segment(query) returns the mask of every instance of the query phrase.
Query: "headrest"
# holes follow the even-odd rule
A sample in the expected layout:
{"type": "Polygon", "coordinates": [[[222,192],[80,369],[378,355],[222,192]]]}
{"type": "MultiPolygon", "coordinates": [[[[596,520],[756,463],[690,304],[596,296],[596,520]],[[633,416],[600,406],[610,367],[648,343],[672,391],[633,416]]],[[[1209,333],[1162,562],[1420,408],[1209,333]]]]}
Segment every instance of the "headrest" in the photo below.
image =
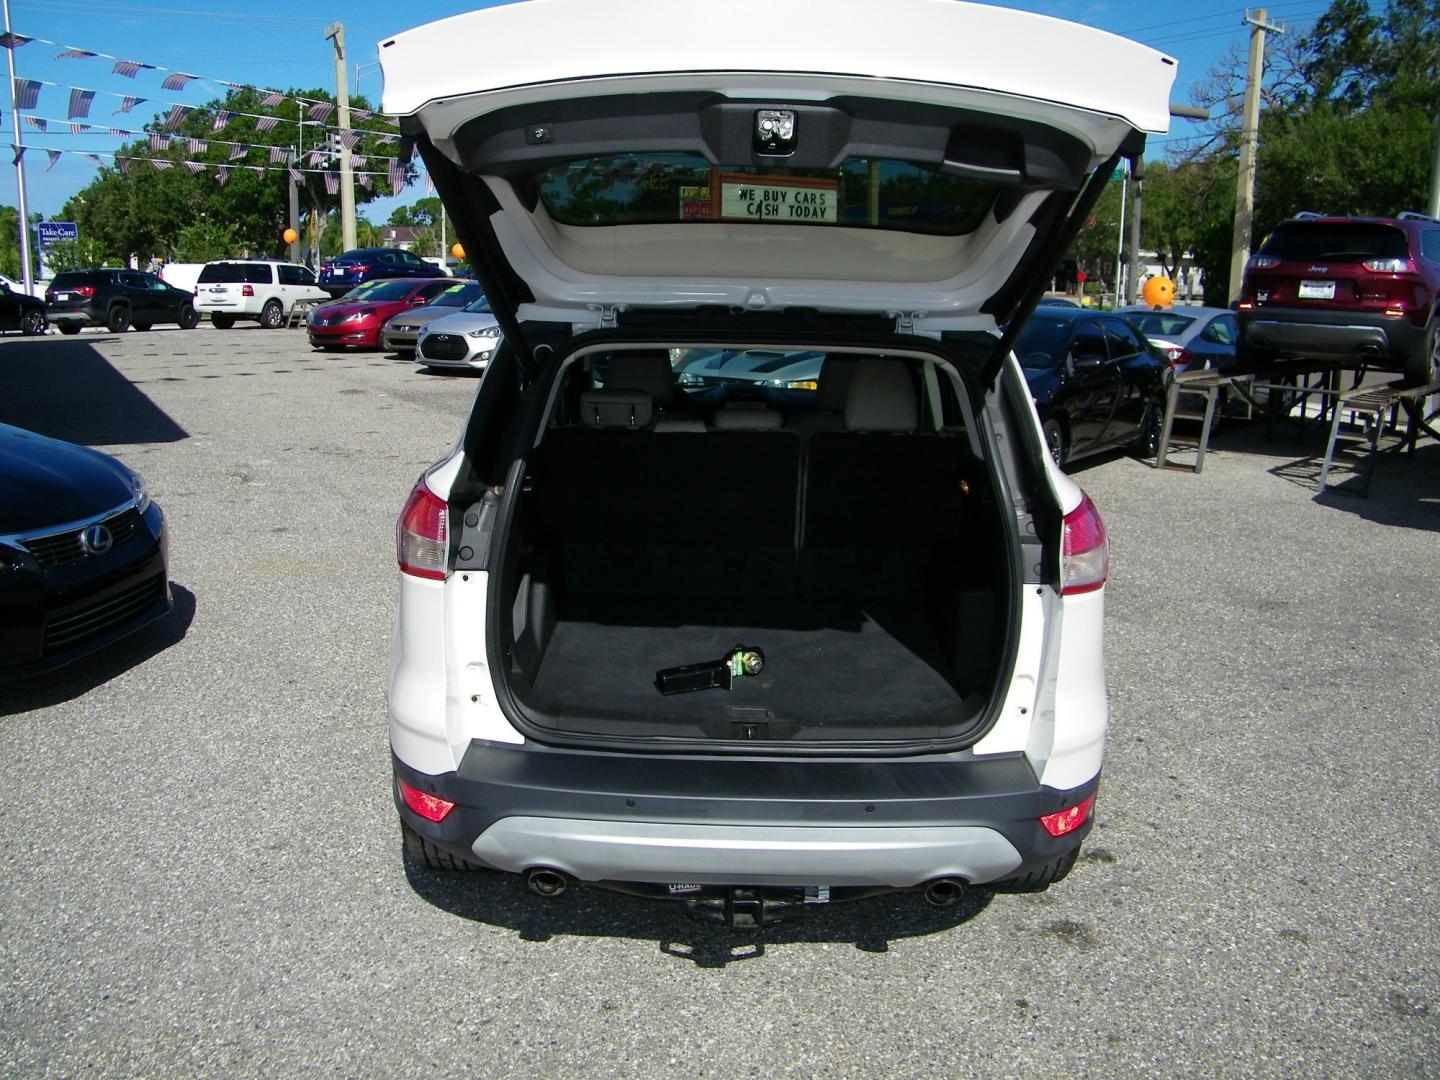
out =
{"type": "Polygon", "coordinates": [[[585,390],[580,396],[580,409],[581,421],[586,427],[599,428],[646,429],[650,427],[654,416],[653,402],[648,394],[627,390],[585,390]]]}
{"type": "Polygon", "coordinates": [[[713,430],[780,430],[783,426],[783,416],[763,402],[735,401],[727,403],[711,417],[710,425],[713,430]]]}
{"type": "Polygon", "coordinates": [[[674,378],[668,352],[661,350],[629,350],[612,354],[605,378],[605,388],[613,390],[642,391],[655,402],[663,404],[670,401],[674,394],[674,378]]]}
{"type": "Polygon", "coordinates": [[[827,413],[838,413],[844,409],[848,398],[848,393],[855,367],[860,358],[856,356],[838,354],[826,356],[822,363],[818,377],[816,404],[817,411],[827,413]]]}
{"type": "Polygon", "coordinates": [[[918,424],[918,403],[908,364],[898,358],[864,357],[858,362],[853,373],[845,408],[844,421],[847,430],[874,432],[914,432],[918,424]]]}

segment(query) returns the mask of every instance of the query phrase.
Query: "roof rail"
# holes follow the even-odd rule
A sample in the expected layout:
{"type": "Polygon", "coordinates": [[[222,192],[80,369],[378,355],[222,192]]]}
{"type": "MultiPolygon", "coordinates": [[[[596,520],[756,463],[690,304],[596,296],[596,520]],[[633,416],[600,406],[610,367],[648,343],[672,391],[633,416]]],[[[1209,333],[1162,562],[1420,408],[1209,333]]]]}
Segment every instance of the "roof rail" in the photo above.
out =
{"type": "Polygon", "coordinates": [[[1436,218],[1430,215],[1412,211],[1403,211],[1396,215],[1398,220],[1415,220],[1433,222],[1437,222],[1436,218]]]}
{"type": "Polygon", "coordinates": [[[1311,211],[1301,211],[1292,215],[1291,220],[1313,219],[1329,217],[1334,215],[1311,211]]]}

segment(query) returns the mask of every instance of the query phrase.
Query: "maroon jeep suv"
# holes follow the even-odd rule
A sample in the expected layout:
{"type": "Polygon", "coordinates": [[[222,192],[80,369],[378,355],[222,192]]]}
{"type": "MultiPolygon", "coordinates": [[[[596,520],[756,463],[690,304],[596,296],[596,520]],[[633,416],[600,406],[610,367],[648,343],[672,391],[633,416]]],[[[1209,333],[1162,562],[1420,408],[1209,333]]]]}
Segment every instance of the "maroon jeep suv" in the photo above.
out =
{"type": "Polygon", "coordinates": [[[1242,371],[1288,366],[1304,370],[1363,362],[1374,368],[1402,372],[1410,384],[1430,383],[1440,371],[1440,222],[1420,214],[1404,213],[1395,218],[1300,216],[1280,224],[1248,262],[1238,305],[1240,336],[1238,354],[1242,371]]]}

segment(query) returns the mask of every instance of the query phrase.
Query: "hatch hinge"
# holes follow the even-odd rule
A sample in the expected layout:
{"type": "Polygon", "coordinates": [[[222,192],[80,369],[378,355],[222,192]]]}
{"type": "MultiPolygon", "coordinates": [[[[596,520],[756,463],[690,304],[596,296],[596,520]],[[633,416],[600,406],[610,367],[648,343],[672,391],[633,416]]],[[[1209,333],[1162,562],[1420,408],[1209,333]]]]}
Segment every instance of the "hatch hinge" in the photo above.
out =
{"type": "Polygon", "coordinates": [[[932,336],[938,339],[940,335],[938,331],[928,330],[921,328],[917,329],[917,324],[928,318],[929,313],[924,311],[913,312],[887,311],[887,316],[895,320],[895,330],[896,334],[909,335],[920,334],[924,336],[932,336]]]}
{"type": "Polygon", "coordinates": [[[616,328],[618,314],[625,310],[624,305],[587,304],[587,310],[597,312],[599,316],[598,328],[602,330],[612,330],[616,328]]]}

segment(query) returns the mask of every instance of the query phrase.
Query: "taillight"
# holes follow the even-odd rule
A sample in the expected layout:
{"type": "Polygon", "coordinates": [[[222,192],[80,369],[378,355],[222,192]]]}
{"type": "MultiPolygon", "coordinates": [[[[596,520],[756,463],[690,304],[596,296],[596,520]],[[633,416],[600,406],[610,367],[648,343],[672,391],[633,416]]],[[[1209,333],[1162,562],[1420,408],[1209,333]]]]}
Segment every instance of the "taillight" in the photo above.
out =
{"type": "Polygon", "coordinates": [[[366,272],[369,268],[369,264],[352,264],[349,268],[349,272],[358,274],[366,272]]]}
{"type": "Polygon", "coordinates": [[[423,818],[436,823],[440,822],[454,809],[455,803],[432,794],[421,791],[397,777],[397,781],[403,800],[408,808],[423,818]]]}
{"type": "Polygon", "coordinates": [[[83,285],[66,290],[72,292],[77,295],[85,297],[92,297],[95,291],[93,286],[83,285]]]}
{"type": "Polygon", "coordinates": [[[1039,821],[1050,836],[1058,838],[1071,832],[1083,825],[1089,819],[1094,803],[1093,795],[1082,802],[1070,808],[1040,817],[1039,821]]]}
{"type": "Polygon", "coordinates": [[[397,560],[402,571],[415,576],[436,580],[445,580],[448,559],[448,505],[429,490],[422,477],[410,494],[397,523],[396,534],[397,560]]]}
{"type": "Polygon", "coordinates": [[[1377,273],[1414,273],[1414,264],[1407,258],[1382,258],[1365,261],[1360,264],[1367,270],[1377,273]]]}
{"type": "Polygon", "coordinates": [[[242,284],[242,297],[254,297],[255,294],[253,285],[249,284],[242,284]]]}
{"type": "Polygon", "coordinates": [[[1073,595],[1097,590],[1104,585],[1108,577],[1108,542],[1103,521],[1088,495],[1082,495],[1082,501],[1078,507],[1064,517],[1062,531],[1062,595],[1073,595]]]}
{"type": "Polygon", "coordinates": [[[1273,267],[1279,265],[1282,260],[1278,258],[1261,255],[1254,255],[1246,262],[1246,270],[1257,269],[1268,269],[1273,267]]]}
{"type": "Polygon", "coordinates": [[[1176,347],[1171,347],[1164,350],[1166,357],[1172,368],[1178,369],[1182,369],[1189,365],[1191,357],[1187,350],[1176,347]]]}

